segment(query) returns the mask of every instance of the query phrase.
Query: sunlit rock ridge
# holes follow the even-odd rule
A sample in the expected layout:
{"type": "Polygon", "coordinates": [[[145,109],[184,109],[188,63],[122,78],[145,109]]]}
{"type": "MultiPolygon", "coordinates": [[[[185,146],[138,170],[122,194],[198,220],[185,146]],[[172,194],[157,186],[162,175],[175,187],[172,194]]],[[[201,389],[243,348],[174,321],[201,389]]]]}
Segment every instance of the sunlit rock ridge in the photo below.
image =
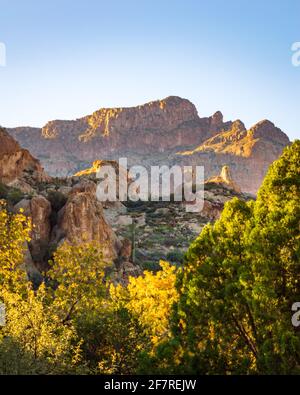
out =
{"type": "Polygon", "coordinates": [[[279,157],[284,147],[290,143],[288,136],[268,120],[263,120],[247,130],[242,121],[238,120],[224,122],[222,113],[218,111],[210,117],[200,117],[195,106],[190,101],[179,97],[172,96],[162,100],[154,101],[140,106],[129,108],[102,108],[92,114],[76,120],[56,120],[48,122],[43,128],[20,127],[8,130],[23,148],[27,149],[40,160],[46,171],[53,176],[62,176],[71,175],[89,166],[96,160],[117,160],[121,157],[127,157],[129,165],[138,164],[148,165],[155,164],[203,165],[205,169],[205,177],[209,178],[219,174],[224,164],[230,167],[233,179],[241,188],[243,192],[256,193],[270,164],[279,157]]]}

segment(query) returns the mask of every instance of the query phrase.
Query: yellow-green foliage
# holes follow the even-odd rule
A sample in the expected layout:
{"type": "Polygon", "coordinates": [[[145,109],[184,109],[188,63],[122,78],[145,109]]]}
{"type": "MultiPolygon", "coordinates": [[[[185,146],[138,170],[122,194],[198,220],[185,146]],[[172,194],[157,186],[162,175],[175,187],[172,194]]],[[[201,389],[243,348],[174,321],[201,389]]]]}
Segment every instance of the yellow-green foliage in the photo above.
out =
{"type": "MultiPolygon", "coordinates": [[[[0,349],[7,344],[8,338],[19,350],[19,360],[14,361],[13,368],[14,372],[3,372],[6,373],[37,373],[41,374],[54,373],[60,373],[72,371],[72,365],[76,363],[76,348],[79,344],[74,329],[71,325],[67,326],[63,324],[53,308],[46,302],[47,294],[43,284],[36,293],[29,286],[26,294],[22,297],[16,293],[6,292],[2,295],[6,306],[6,324],[2,332],[4,339],[0,349]]],[[[5,363],[1,358],[2,368],[12,356],[8,353],[3,355],[6,359],[5,363]]],[[[8,352],[15,352],[10,348],[8,352]]]]}
{"type": "Polygon", "coordinates": [[[47,274],[51,279],[55,288],[54,295],[54,303],[63,321],[66,322],[81,314],[87,314],[96,308],[100,309],[105,292],[103,280],[105,264],[103,260],[103,253],[100,245],[92,242],[87,242],[78,246],[65,243],[54,253],[54,257],[52,262],[50,262],[51,268],[47,274]]]}
{"type": "Polygon", "coordinates": [[[77,363],[78,347],[79,342],[76,337],[73,327],[64,325],[50,302],[48,294],[44,284],[35,292],[32,288],[30,283],[26,280],[25,269],[22,264],[24,260],[24,243],[28,242],[31,225],[23,214],[9,214],[3,205],[0,211],[0,238],[1,242],[0,253],[0,301],[5,304],[6,318],[6,324],[0,330],[0,373],[13,374],[52,373],[66,372],[72,370],[73,363],[77,363]]]}
{"type": "Polygon", "coordinates": [[[1,290],[8,288],[9,290],[19,289],[24,283],[26,279],[25,272],[24,270],[19,270],[24,261],[24,251],[25,245],[30,239],[29,235],[31,229],[31,225],[21,211],[17,214],[14,215],[8,212],[4,203],[0,201],[0,280],[1,290]]]}
{"type": "Polygon", "coordinates": [[[131,277],[126,288],[119,286],[117,287],[111,286],[110,293],[112,298],[116,304],[120,303],[136,318],[146,334],[150,336],[154,345],[168,336],[170,331],[169,322],[169,318],[173,304],[177,301],[178,295],[175,287],[176,275],[176,268],[167,262],[160,261],[161,270],[156,273],[145,271],[143,276],[137,278],[131,277]]]}

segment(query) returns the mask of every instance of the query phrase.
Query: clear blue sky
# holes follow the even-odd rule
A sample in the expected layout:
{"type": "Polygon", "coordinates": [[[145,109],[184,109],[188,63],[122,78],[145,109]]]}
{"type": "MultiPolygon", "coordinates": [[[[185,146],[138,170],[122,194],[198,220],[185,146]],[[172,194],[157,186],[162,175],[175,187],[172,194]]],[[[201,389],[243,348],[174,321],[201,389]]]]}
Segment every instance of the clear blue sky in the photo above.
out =
{"type": "Polygon", "coordinates": [[[71,119],[86,115],[101,107],[131,106],[172,95],[176,95],[190,99],[197,107],[200,116],[207,116],[220,109],[226,119],[242,119],[248,127],[262,119],[268,118],[285,131],[291,139],[300,138],[300,67],[293,67],[291,45],[300,39],[300,0],[97,0],[0,0],[0,41],[5,43],[7,50],[7,67],[0,67],[0,123],[4,126],[41,126],[51,119],[71,119]]]}

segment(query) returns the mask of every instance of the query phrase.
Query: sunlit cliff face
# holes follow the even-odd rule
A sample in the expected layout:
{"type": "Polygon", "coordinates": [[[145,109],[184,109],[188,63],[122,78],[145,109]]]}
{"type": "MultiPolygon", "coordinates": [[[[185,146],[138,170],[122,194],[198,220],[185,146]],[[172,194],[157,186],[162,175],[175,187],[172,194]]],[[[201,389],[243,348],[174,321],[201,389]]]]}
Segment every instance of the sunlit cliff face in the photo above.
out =
{"type": "Polygon", "coordinates": [[[57,176],[71,175],[91,166],[95,160],[118,160],[122,157],[128,158],[129,165],[141,164],[145,166],[166,164],[171,165],[177,164],[181,166],[192,165],[204,166],[206,179],[219,174],[224,164],[228,164],[232,172],[232,177],[241,187],[243,191],[256,193],[269,166],[281,153],[283,148],[290,143],[288,137],[269,121],[262,121],[248,130],[241,120],[224,122],[222,113],[218,111],[210,117],[199,117],[195,106],[188,100],[173,96],[165,99],[130,108],[101,109],[88,116],[72,121],[52,120],[43,129],[27,128],[10,129],[9,132],[42,163],[48,173],[57,176]]]}

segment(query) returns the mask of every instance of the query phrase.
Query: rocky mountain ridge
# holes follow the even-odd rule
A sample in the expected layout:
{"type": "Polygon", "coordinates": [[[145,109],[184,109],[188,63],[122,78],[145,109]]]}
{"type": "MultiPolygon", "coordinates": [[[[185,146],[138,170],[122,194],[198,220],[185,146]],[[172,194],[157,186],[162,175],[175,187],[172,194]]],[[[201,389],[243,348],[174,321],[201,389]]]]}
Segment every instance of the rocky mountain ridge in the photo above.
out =
{"type": "Polygon", "coordinates": [[[210,117],[199,117],[196,107],[188,100],[174,96],[162,100],[154,101],[141,106],[126,108],[101,109],[88,116],[72,121],[57,120],[49,122],[41,129],[24,127],[9,129],[9,133],[25,148],[29,149],[41,162],[51,176],[64,176],[74,174],[90,166],[96,159],[117,160],[121,157],[128,157],[129,165],[142,164],[147,166],[164,164],[195,165],[204,165],[206,179],[219,174],[223,166],[227,164],[231,168],[234,180],[238,183],[243,191],[255,194],[269,165],[280,155],[284,147],[290,143],[288,137],[270,121],[261,121],[247,131],[241,120],[224,122],[222,113],[218,111],[210,117]]]}

